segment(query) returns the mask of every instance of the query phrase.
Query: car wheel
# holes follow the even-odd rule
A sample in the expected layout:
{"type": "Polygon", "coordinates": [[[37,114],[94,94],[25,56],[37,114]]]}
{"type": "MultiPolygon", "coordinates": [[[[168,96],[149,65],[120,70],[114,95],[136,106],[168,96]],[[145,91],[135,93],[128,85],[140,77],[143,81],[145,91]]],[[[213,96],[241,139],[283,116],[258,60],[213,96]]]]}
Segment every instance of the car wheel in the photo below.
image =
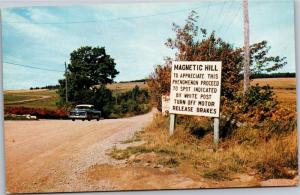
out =
{"type": "Polygon", "coordinates": [[[82,121],[85,121],[85,119],[82,119],[82,121]]]}
{"type": "Polygon", "coordinates": [[[72,121],[75,121],[75,119],[72,119],[72,121]]]}

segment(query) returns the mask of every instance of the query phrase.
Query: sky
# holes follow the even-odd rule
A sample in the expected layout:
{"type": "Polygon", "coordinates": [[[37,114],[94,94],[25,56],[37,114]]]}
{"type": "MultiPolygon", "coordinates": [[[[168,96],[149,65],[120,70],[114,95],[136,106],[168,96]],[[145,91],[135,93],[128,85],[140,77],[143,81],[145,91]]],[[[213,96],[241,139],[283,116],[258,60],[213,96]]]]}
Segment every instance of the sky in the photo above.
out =
{"type": "MultiPolygon", "coordinates": [[[[116,69],[120,72],[115,81],[126,81],[146,78],[154,69],[154,65],[163,64],[166,56],[174,57],[175,51],[167,48],[164,44],[168,38],[174,38],[175,34],[172,30],[172,23],[183,25],[187,17],[192,10],[196,11],[199,16],[198,26],[206,29],[210,32],[215,29],[216,35],[237,47],[243,46],[243,23],[242,2],[238,0],[234,1],[199,1],[190,2],[156,3],[121,3],[78,6],[40,7],[6,8],[2,10],[3,42],[3,79],[4,89],[27,89],[31,87],[39,87],[58,84],[58,79],[63,79],[64,63],[69,63],[70,53],[81,46],[105,47],[106,51],[116,61],[116,69]]],[[[250,44],[265,40],[271,45],[270,55],[278,55],[287,57],[288,64],[279,72],[295,72],[294,0],[282,0],[276,1],[268,0],[262,1],[250,0],[249,5],[250,35],[250,44]]]]}

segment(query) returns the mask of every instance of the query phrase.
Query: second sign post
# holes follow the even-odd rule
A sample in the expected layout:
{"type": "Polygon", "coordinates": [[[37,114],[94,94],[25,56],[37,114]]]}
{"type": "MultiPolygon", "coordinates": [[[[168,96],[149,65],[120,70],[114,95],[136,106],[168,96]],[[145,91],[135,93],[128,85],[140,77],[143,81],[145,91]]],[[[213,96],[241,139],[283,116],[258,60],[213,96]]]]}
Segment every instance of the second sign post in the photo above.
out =
{"type": "Polygon", "coordinates": [[[175,128],[176,118],[176,114],[192,115],[199,116],[214,117],[214,142],[217,143],[219,138],[219,116],[221,84],[221,72],[222,62],[218,61],[173,61],[172,64],[171,83],[170,102],[170,107],[169,111],[170,115],[170,128],[169,133],[173,134],[175,128]]]}

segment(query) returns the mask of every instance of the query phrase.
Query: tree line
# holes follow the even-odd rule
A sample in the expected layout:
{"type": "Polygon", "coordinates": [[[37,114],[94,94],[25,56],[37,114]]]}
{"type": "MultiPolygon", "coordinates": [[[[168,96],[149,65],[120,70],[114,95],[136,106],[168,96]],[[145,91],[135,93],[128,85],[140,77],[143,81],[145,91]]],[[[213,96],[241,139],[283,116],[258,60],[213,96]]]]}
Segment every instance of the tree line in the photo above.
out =
{"type": "Polygon", "coordinates": [[[78,104],[93,104],[97,110],[101,110],[104,117],[120,117],[128,115],[143,113],[149,110],[148,105],[150,97],[147,90],[136,87],[126,92],[113,92],[105,86],[114,83],[114,79],[119,73],[116,69],[116,64],[113,58],[107,54],[104,47],[96,47],[84,46],[86,47],[81,47],[73,51],[70,55],[70,63],[68,64],[64,79],[59,80],[59,84],[58,93],[60,98],[58,104],[60,106],[67,106],[71,107],[78,104]],[[67,88],[66,85],[66,80],[67,78],[67,88]],[[68,99],[65,98],[67,94],[68,99]]]}
{"type": "Polygon", "coordinates": [[[290,73],[292,72],[285,72],[283,73],[270,73],[272,74],[262,73],[253,74],[249,77],[253,79],[260,78],[294,78],[296,77],[296,73],[294,72],[290,73]]]}

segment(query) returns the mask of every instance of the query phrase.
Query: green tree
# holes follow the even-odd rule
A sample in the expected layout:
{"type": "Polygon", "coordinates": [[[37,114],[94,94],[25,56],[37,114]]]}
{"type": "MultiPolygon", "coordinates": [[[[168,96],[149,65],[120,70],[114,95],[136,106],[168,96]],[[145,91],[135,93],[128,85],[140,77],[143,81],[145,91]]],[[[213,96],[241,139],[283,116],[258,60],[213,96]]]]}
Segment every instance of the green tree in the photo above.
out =
{"type": "Polygon", "coordinates": [[[93,91],[92,102],[90,102],[98,108],[98,109],[102,111],[102,115],[105,117],[108,117],[111,113],[113,109],[114,101],[111,90],[107,89],[104,85],[102,85],[98,88],[94,88],[93,91]]]}
{"type": "MultiPolygon", "coordinates": [[[[108,107],[103,105],[103,102],[109,105],[111,104],[107,101],[112,99],[111,94],[108,89],[103,86],[109,83],[113,83],[113,80],[119,72],[115,68],[116,65],[113,58],[107,54],[104,47],[95,47],[85,46],[73,51],[70,55],[70,63],[67,67],[67,71],[66,75],[68,86],[67,88],[68,100],[71,104],[75,104],[86,103],[94,104],[96,108],[100,109],[104,109],[108,107]],[[106,102],[103,100],[107,100],[106,102]]],[[[58,92],[60,96],[60,103],[61,105],[65,104],[65,96],[66,92],[65,79],[59,80],[60,85],[58,92]]],[[[107,110],[104,112],[108,113],[107,110]]]]}

